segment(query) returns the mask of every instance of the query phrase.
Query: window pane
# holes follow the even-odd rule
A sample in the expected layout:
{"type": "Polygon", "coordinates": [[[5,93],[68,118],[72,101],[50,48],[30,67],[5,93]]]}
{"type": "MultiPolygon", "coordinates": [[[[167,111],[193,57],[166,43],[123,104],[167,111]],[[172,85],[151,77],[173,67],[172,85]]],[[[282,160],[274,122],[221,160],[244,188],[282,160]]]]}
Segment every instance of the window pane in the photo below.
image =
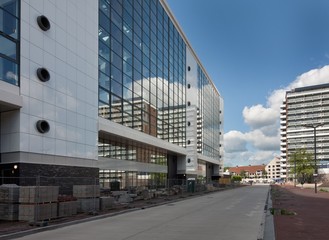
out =
{"type": "Polygon", "coordinates": [[[110,64],[101,57],[99,57],[99,70],[107,74],[108,75],[110,75],[110,64]]]}
{"type": "Polygon", "coordinates": [[[107,2],[107,1],[104,0],[100,0],[100,4],[99,2],[100,7],[99,8],[106,14],[104,15],[110,16],[110,11],[109,6],[107,2]]]}
{"type": "Polygon", "coordinates": [[[14,60],[16,60],[16,43],[15,43],[4,37],[0,35],[0,53],[5,55],[13,59],[14,60]]]}
{"type": "Polygon", "coordinates": [[[18,5],[17,0],[5,0],[7,1],[1,0],[0,3],[0,8],[2,8],[6,11],[15,16],[18,16],[18,5]]]}
{"type": "Polygon", "coordinates": [[[117,96],[122,97],[122,85],[119,83],[115,81],[112,81],[111,85],[111,89],[112,93],[116,94],[117,96]]]}
{"type": "Polygon", "coordinates": [[[109,33],[104,30],[104,29],[100,27],[99,30],[99,39],[101,40],[108,46],[110,45],[109,38],[110,38],[109,33]]]}
{"type": "Polygon", "coordinates": [[[101,72],[99,72],[99,85],[108,90],[110,90],[110,81],[109,77],[101,72]]]}
{"type": "Polygon", "coordinates": [[[17,39],[18,22],[16,18],[10,14],[0,8],[0,31],[1,31],[10,36],[16,39],[17,39]]]}
{"type": "Polygon", "coordinates": [[[109,32],[110,30],[110,23],[108,19],[103,12],[99,12],[99,22],[100,26],[102,26],[105,30],[109,32]]]}
{"type": "Polygon", "coordinates": [[[110,50],[105,44],[100,41],[99,44],[99,54],[105,59],[109,61],[110,59],[110,50]]]}
{"type": "Polygon", "coordinates": [[[109,102],[109,93],[100,88],[99,89],[99,99],[104,102],[107,103],[109,102]]]}
{"type": "Polygon", "coordinates": [[[121,70],[118,69],[114,67],[112,67],[112,76],[111,74],[112,79],[116,80],[117,82],[122,83],[122,74],[121,70]]]}
{"type": "Polygon", "coordinates": [[[5,81],[14,85],[18,85],[18,68],[17,64],[6,59],[0,57],[0,80],[1,80],[5,81]]]}

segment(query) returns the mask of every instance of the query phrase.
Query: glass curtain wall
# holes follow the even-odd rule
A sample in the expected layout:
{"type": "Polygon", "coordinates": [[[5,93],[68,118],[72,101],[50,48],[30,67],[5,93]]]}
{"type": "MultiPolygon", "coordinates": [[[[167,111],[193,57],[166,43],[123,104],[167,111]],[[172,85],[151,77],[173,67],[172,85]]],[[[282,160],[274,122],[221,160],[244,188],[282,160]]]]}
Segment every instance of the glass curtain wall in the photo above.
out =
{"type": "Polygon", "coordinates": [[[218,159],[220,158],[219,146],[220,142],[220,97],[218,93],[214,88],[202,70],[201,66],[198,66],[198,124],[198,152],[206,156],[218,159]]]}
{"type": "Polygon", "coordinates": [[[7,82],[14,85],[19,85],[19,4],[20,0],[2,0],[0,3],[0,80],[7,82]]]}
{"type": "Polygon", "coordinates": [[[110,120],[148,134],[185,147],[186,136],[185,129],[186,116],[185,97],[185,88],[186,78],[185,74],[186,60],[186,45],[158,0],[143,1],[139,0],[129,0],[117,1],[99,0],[99,115],[110,120]]]}
{"type": "Polygon", "coordinates": [[[116,190],[125,189],[127,190],[135,188],[139,186],[145,186],[149,188],[161,188],[165,187],[167,183],[166,174],[160,173],[133,172],[129,171],[102,170],[100,170],[100,183],[102,187],[107,188],[111,188],[111,190],[116,190]]]}
{"type": "Polygon", "coordinates": [[[122,139],[121,140],[113,139],[112,140],[106,139],[99,139],[98,152],[98,156],[102,157],[106,157],[116,159],[120,159],[140,162],[154,164],[167,166],[167,152],[161,149],[143,144],[137,144],[130,141],[129,142],[122,139]]]}

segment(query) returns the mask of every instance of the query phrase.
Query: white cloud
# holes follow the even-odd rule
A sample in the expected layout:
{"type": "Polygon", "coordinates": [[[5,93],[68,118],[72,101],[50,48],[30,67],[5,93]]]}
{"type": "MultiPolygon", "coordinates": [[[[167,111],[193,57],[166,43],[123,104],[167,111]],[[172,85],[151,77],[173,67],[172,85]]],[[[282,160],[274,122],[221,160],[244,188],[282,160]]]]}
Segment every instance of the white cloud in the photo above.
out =
{"type": "Polygon", "coordinates": [[[266,106],[259,104],[251,106],[246,106],[243,110],[242,114],[245,122],[251,129],[249,132],[244,133],[236,131],[230,131],[224,135],[225,159],[225,165],[230,166],[256,164],[268,163],[275,156],[279,156],[280,142],[280,134],[279,127],[280,107],[285,97],[286,91],[301,87],[329,83],[329,65],[328,65],[318,69],[314,69],[302,74],[287,86],[274,90],[267,98],[266,106]]]}
{"type": "Polygon", "coordinates": [[[275,110],[271,108],[266,108],[259,104],[251,107],[246,107],[243,109],[243,113],[244,121],[253,129],[261,128],[262,127],[275,124],[277,121],[277,114],[275,110]]]}
{"type": "Polygon", "coordinates": [[[289,87],[291,89],[301,87],[314,85],[328,83],[329,75],[329,65],[327,65],[319,69],[314,69],[302,74],[303,75],[298,76],[295,81],[290,84],[289,87]]]}
{"type": "Polygon", "coordinates": [[[277,157],[277,153],[273,151],[257,151],[256,153],[251,156],[250,155],[249,161],[251,165],[260,165],[265,163],[266,164],[270,162],[276,155],[277,157]]]}
{"type": "Polygon", "coordinates": [[[246,144],[248,142],[246,142],[244,134],[238,131],[230,131],[224,135],[224,144],[225,152],[229,153],[236,152],[242,152],[247,151],[246,144]]]}
{"type": "Polygon", "coordinates": [[[256,149],[266,151],[274,151],[278,150],[278,147],[280,143],[280,141],[279,132],[277,135],[273,136],[269,136],[265,134],[262,130],[263,129],[259,129],[246,133],[245,135],[248,142],[256,149]]]}
{"type": "Polygon", "coordinates": [[[253,153],[248,151],[244,152],[233,152],[227,153],[225,150],[225,157],[226,159],[230,159],[230,161],[225,161],[225,166],[245,166],[251,164],[249,160],[253,153]]]}

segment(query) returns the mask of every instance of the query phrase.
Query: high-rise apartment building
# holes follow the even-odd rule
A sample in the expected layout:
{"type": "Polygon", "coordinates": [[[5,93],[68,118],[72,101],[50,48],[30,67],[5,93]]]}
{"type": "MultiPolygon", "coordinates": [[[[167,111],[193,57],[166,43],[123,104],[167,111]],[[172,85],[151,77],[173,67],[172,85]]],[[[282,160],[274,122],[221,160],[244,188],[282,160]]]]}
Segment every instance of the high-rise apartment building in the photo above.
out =
{"type": "Polygon", "coordinates": [[[281,167],[281,177],[285,174],[289,179],[289,174],[285,168],[290,155],[298,149],[306,149],[307,152],[314,154],[315,143],[316,144],[317,164],[320,173],[322,168],[328,168],[327,164],[329,160],[329,84],[322,84],[319,85],[297,88],[287,92],[285,100],[281,108],[281,163],[285,163],[281,167]],[[319,125],[316,129],[316,133],[314,133],[314,129],[310,125],[315,126],[319,125]],[[314,141],[314,134],[316,135],[316,143],[314,141]]]}
{"type": "Polygon", "coordinates": [[[284,100],[282,105],[280,107],[280,152],[281,150],[280,159],[280,178],[282,179],[286,179],[287,177],[287,117],[286,104],[286,100],[284,100]]]}
{"type": "Polygon", "coordinates": [[[0,172],[3,177],[11,176],[30,177],[38,176],[95,177],[99,176],[104,186],[110,185],[112,181],[119,181],[122,187],[135,185],[144,180],[186,179],[200,176],[209,180],[218,178],[222,174],[223,156],[223,99],[190,45],[183,32],[164,0],[107,0],[33,1],[5,0],[0,2],[0,133],[1,137],[0,172]]]}

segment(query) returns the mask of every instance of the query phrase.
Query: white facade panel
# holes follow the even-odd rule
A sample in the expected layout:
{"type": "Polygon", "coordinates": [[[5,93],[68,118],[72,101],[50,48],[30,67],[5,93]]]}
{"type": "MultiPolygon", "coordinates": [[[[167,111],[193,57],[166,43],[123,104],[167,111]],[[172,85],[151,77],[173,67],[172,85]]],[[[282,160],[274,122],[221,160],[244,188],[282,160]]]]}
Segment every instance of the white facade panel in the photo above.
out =
{"type": "MultiPolygon", "coordinates": [[[[79,158],[74,165],[81,166],[86,165],[83,159],[97,160],[98,116],[97,111],[98,105],[98,3],[92,0],[72,1],[60,1],[40,0],[28,1],[22,0],[21,5],[21,84],[21,94],[24,104],[18,117],[19,121],[19,135],[13,129],[9,128],[10,139],[18,140],[19,148],[2,145],[2,152],[19,151],[42,154],[52,154],[65,157],[79,158]],[[44,15],[50,20],[51,28],[47,31],[42,31],[37,24],[37,19],[39,15],[44,15]],[[39,81],[35,71],[41,67],[47,68],[50,74],[50,80],[46,82],[39,81]],[[43,134],[38,132],[35,125],[37,120],[48,120],[50,127],[49,132],[43,134]],[[26,145],[26,140],[31,143],[26,145]]],[[[68,158],[64,165],[74,161],[68,158]]],[[[60,164],[58,161],[53,164],[60,164]]]]}

